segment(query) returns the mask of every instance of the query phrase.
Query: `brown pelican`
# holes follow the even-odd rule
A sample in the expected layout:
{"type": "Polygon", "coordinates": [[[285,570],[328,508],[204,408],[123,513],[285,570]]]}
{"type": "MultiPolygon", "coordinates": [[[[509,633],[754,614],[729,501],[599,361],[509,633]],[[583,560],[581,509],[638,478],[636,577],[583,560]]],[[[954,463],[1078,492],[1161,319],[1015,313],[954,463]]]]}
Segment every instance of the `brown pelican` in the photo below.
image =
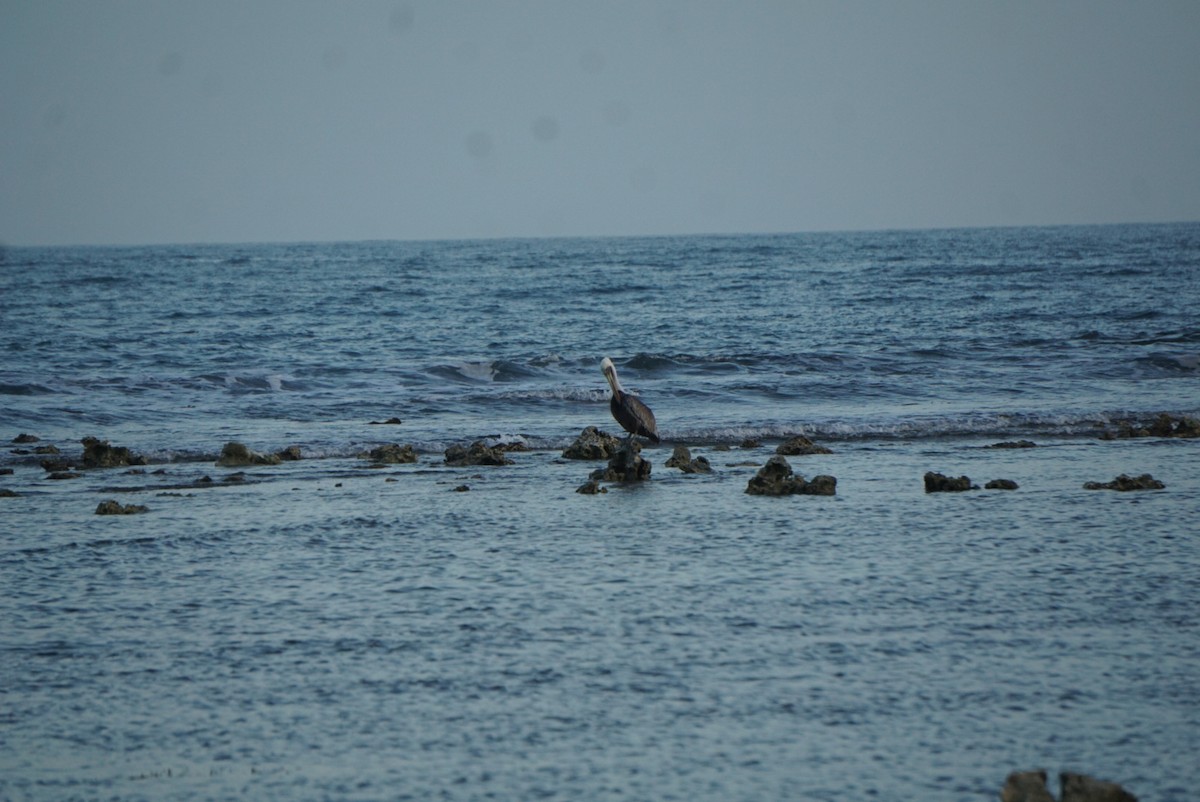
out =
{"type": "Polygon", "coordinates": [[[606,357],[602,360],[601,369],[612,391],[610,402],[610,410],[614,418],[629,434],[630,439],[637,434],[655,443],[661,442],[656,430],[656,421],[653,413],[641,400],[623,391],[616,374],[615,366],[610,358],[606,357]]]}

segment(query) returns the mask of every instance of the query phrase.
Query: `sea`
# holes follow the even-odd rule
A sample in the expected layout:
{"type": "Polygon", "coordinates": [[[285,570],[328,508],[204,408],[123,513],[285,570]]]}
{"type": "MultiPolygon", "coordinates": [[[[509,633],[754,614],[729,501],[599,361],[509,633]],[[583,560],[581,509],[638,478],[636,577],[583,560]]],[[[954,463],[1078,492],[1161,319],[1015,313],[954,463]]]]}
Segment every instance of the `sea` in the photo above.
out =
{"type": "Polygon", "coordinates": [[[993,800],[1011,770],[1073,771],[1120,783],[1144,802],[1198,799],[1200,776],[1200,439],[1110,436],[1160,416],[1200,417],[1200,223],[712,236],[0,249],[0,686],[0,800],[993,800]],[[609,412],[602,357],[613,358],[623,385],[655,411],[661,444],[644,443],[651,478],[575,492],[601,464],[564,458],[562,451],[589,425],[624,436],[609,412]],[[836,496],[757,497],[744,489],[783,440],[803,434],[833,453],[786,457],[796,474],[836,476],[836,496]],[[1018,489],[926,494],[924,473],[1016,481],[1018,489]],[[508,447],[509,466],[447,466],[445,448],[477,442],[508,447]],[[145,465],[80,469],[85,436],[130,449],[145,465]],[[303,459],[241,468],[215,464],[229,441],[267,455],[297,445],[303,459]],[[1150,473],[1164,488],[1131,492],[1084,489],[1084,484],[1150,473]],[[414,446],[418,462],[378,466],[363,453],[388,443],[414,446]],[[678,445],[710,460],[711,473],[687,473],[664,464],[678,445]],[[96,515],[106,500],[147,508],[133,515],[96,515]]]}

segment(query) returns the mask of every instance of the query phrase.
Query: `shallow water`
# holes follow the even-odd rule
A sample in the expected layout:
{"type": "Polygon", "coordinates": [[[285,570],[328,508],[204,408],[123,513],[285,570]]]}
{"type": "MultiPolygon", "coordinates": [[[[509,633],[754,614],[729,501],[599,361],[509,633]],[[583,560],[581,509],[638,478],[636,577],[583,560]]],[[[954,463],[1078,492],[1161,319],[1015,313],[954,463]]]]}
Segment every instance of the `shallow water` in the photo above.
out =
{"type": "MultiPolygon", "coordinates": [[[[768,341],[777,316],[755,310],[789,287],[756,260],[782,260],[829,279],[823,298],[884,293],[803,249],[805,237],[718,241],[697,240],[251,247],[192,279],[175,252],[110,250],[101,264],[85,248],[48,274],[8,262],[0,277],[27,292],[6,310],[5,408],[0,437],[31,430],[73,455],[83,434],[99,435],[153,456],[144,473],[96,469],[70,481],[48,480],[36,456],[2,452],[0,484],[22,495],[0,500],[0,799],[67,799],[993,799],[1011,769],[1076,770],[1119,781],[1143,800],[1187,800],[1200,777],[1193,755],[1200,731],[1200,553],[1200,451],[1195,440],[1096,440],[1118,415],[1195,409],[1194,244],[1194,226],[1106,233],[1174,254],[1175,292],[1148,321],[1116,318],[1116,299],[1072,312],[1071,289],[1046,296],[1044,317],[962,308],[918,329],[919,311],[793,314],[800,335],[768,341]],[[564,285],[652,288],[659,279],[623,265],[653,256],[694,278],[743,283],[752,300],[731,300],[685,331],[695,312],[646,299],[670,324],[634,351],[632,334],[613,348],[624,378],[653,405],[669,444],[649,449],[652,480],[587,497],[574,492],[595,464],[562,460],[558,450],[586,424],[613,428],[587,328],[560,307],[531,320],[546,270],[564,285]],[[398,282],[393,254],[412,250],[507,264],[514,286],[447,288],[421,273],[415,299],[447,317],[397,337],[404,316],[386,317],[373,282],[398,282]],[[837,476],[836,497],[748,497],[746,482],[787,430],[808,430],[836,453],[789,459],[799,473],[837,476]],[[310,251],[354,264],[323,300],[235,280],[265,252],[275,285],[320,277],[287,261],[310,251]],[[504,467],[445,468],[438,447],[488,433],[522,435],[536,447],[504,467]],[[237,472],[211,464],[223,441],[237,437],[264,451],[299,442],[309,459],[237,472]],[[1017,480],[1020,490],[925,495],[927,471],[1017,480]],[[417,442],[420,463],[371,470],[357,450],[381,441],[417,442]],[[1149,472],[1167,484],[1162,492],[1083,491],[1083,482],[1149,472]],[[662,466],[677,441],[710,458],[714,474],[689,476],[662,466]],[[226,287],[223,312],[167,297],[189,281],[226,287]],[[985,350],[936,343],[957,314],[985,350]],[[149,506],[142,516],[97,517],[94,507],[105,498],[149,506]],[[34,325],[37,306],[61,308],[54,334],[34,325]],[[1035,449],[985,448],[1014,434],[1037,440],[1035,449]],[[747,434],[768,438],[757,448],[736,447],[747,434]],[[402,426],[368,425],[398,413],[402,426]]],[[[1032,249],[1026,261],[1076,259],[1117,274],[1100,247],[1072,258],[1051,231],[1035,246],[1011,232],[851,235],[854,271],[888,274],[898,258],[923,264],[887,291],[915,303],[901,283],[943,287],[920,275],[977,268],[1017,294],[983,263],[1032,249]]],[[[591,294],[559,287],[592,317],[591,294]]],[[[1171,277],[1137,263],[1156,287],[1171,277]]]]}

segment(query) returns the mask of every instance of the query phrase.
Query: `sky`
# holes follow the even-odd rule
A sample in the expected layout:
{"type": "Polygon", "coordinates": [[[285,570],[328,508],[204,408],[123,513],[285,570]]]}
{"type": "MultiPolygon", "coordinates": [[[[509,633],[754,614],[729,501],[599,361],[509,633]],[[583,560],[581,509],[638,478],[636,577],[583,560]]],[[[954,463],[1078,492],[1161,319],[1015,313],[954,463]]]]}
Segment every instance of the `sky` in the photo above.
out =
{"type": "Polygon", "coordinates": [[[467,0],[316,2],[309,0],[0,0],[0,243],[15,245],[202,243],[781,232],[1200,220],[1200,2],[1073,0],[810,2],[806,0],[467,0]]]}

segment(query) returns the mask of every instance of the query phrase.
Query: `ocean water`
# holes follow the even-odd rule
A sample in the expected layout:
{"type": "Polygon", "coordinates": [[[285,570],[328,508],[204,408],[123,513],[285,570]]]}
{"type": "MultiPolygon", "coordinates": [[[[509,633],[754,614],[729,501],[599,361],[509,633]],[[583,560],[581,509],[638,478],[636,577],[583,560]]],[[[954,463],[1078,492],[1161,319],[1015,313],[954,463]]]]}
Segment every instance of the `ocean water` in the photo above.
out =
{"type": "Polygon", "coordinates": [[[1123,421],[1200,414],[1200,224],[694,237],[0,250],[0,469],[0,486],[19,495],[0,499],[0,799],[994,799],[1008,771],[1044,767],[1116,779],[1144,800],[1190,800],[1200,778],[1200,440],[1097,438],[1123,421]],[[653,477],[591,497],[574,493],[596,464],[562,459],[561,449],[589,424],[615,432],[599,362],[606,355],[657,416],[663,445],[646,449],[653,477]],[[790,459],[798,473],[836,475],[836,497],[747,497],[744,486],[782,438],[799,432],[835,453],[790,459]],[[52,444],[70,458],[91,435],[147,456],[145,471],[91,470],[72,480],[50,480],[34,448],[52,444]],[[525,445],[509,467],[445,467],[442,450],[483,438],[525,445]],[[1020,490],[925,495],[921,476],[928,471],[1017,480],[1020,490]],[[213,465],[230,439],[267,453],[298,444],[305,460],[238,471],[213,465]],[[1083,482],[1151,472],[1167,489],[1125,494],[1083,490],[1083,482]],[[421,461],[377,470],[357,455],[383,442],[413,443],[421,461]],[[662,465],[678,443],[712,460],[714,473],[690,476],[662,465]],[[96,504],[109,498],[150,508],[141,516],[95,516],[96,504]],[[1013,438],[1036,441],[1030,450],[986,447],[1013,438]]]}

